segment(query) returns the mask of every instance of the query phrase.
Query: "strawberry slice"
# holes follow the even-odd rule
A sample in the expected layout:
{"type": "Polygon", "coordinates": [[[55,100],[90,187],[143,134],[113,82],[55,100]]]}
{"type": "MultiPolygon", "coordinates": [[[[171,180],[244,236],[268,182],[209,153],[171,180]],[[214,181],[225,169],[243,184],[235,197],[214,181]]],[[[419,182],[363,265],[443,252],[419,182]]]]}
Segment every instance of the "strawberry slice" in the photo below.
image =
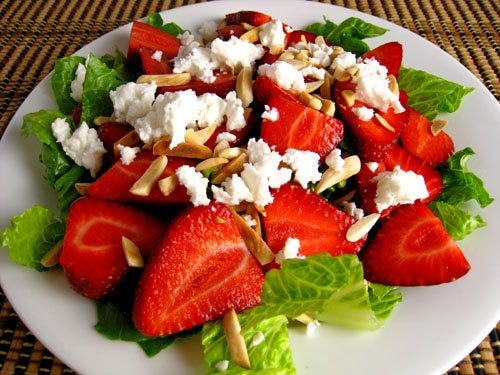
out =
{"type": "Polygon", "coordinates": [[[266,14],[256,11],[251,11],[246,10],[240,11],[234,13],[226,14],[225,21],[226,25],[234,25],[238,24],[245,23],[249,24],[253,26],[259,26],[271,21],[272,21],[272,17],[266,14]]]}
{"type": "MultiPolygon", "coordinates": [[[[318,35],[314,33],[303,30],[294,30],[286,35],[286,40],[285,44],[287,48],[294,45],[295,44],[303,41],[304,38],[307,43],[314,43],[318,35]]],[[[329,44],[328,42],[325,43],[329,44]]]]}
{"type": "Polygon", "coordinates": [[[300,102],[292,93],[282,88],[275,82],[271,79],[265,76],[258,76],[255,80],[253,84],[253,90],[255,102],[258,105],[263,106],[268,103],[271,96],[279,95],[293,101],[300,102]]]}
{"type": "Polygon", "coordinates": [[[373,239],[362,253],[361,258],[364,266],[365,276],[369,281],[390,285],[405,286],[433,285],[453,281],[466,274],[471,267],[460,249],[444,228],[440,220],[420,201],[412,205],[405,205],[394,209],[390,216],[381,225],[373,239]]]}
{"type": "MultiPolygon", "coordinates": [[[[141,151],[136,157],[132,163],[128,165],[124,165],[121,161],[118,161],[89,187],[88,193],[91,197],[116,201],[129,202],[135,202],[153,204],[188,203],[189,197],[184,186],[178,185],[172,193],[166,196],[161,191],[156,183],[148,196],[141,196],[130,193],[130,189],[133,185],[144,173],[149,166],[157,157],[150,152],[146,151],[141,151]]],[[[194,166],[195,162],[189,159],[169,157],[167,166],[160,178],[163,178],[174,174],[177,168],[185,164],[194,166]]]]}
{"type": "Polygon", "coordinates": [[[300,254],[306,256],[326,251],[332,255],[353,254],[359,252],[366,240],[366,236],[355,242],[347,241],[346,234],[349,227],[354,223],[355,219],[329,203],[320,196],[294,184],[286,184],[273,192],[274,201],[266,207],[266,214],[263,218],[263,224],[265,231],[266,241],[272,251],[276,253],[282,250],[288,238],[297,238],[300,242],[300,254]]]}
{"type": "Polygon", "coordinates": [[[172,68],[169,62],[167,57],[162,53],[161,57],[159,61],[153,58],[153,54],[157,51],[147,47],[139,47],[139,54],[141,62],[142,69],[142,73],[149,75],[164,74],[168,74],[172,73],[172,68]]]}
{"type": "Polygon", "coordinates": [[[223,40],[227,40],[231,38],[231,36],[234,36],[238,38],[242,35],[247,32],[247,28],[246,30],[245,27],[240,24],[237,24],[233,25],[229,25],[222,27],[216,30],[218,34],[223,40]]]}
{"type": "Polygon", "coordinates": [[[235,90],[236,84],[236,77],[231,73],[226,72],[222,72],[217,75],[215,81],[212,83],[207,83],[200,80],[195,79],[191,79],[189,83],[183,85],[169,86],[163,86],[157,88],[157,93],[162,94],[166,92],[173,92],[186,90],[191,89],[199,96],[205,93],[213,93],[221,97],[225,97],[229,92],[235,90]]]}
{"type": "Polygon", "coordinates": [[[261,129],[261,136],[270,146],[275,146],[277,151],[283,154],[289,148],[312,151],[318,153],[322,159],[333,149],[339,144],[343,137],[343,125],[341,121],[294,100],[290,100],[280,95],[276,95],[269,98],[268,105],[272,108],[276,108],[279,114],[278,120],[274,121],[263,119],[261,129]]]}
{"type": "Polygon", "coordinates": [[[394,42],[389,42],[379,46],[365,53],[361,57],[362,59],[369,58],[373,58],[377,60],[380,64],[386,66],[388,70],[388,75],[391,74],[397,78],[398,76],[402,61],[403,54],[403,50],[402,46],[399,42],[393,41],[394,42]]]}
{"type": "Polygon", "coordinates": [[[104,169],[108,168],[114,164],[116,160],[114,152],[114,144],[127,134],[133,129],[129,124],[123,123],[110,121],[102,124],[97,128],[97,132],[99,137],[103,143],[106,152],[104,156],[105,164],[104,169]]]}
{"type": "Polygon", "coordinates": [[[140,47],[146,47],[154,51],[161,51],[166,58],[172,58],[176,56],[179,50],[181,44],[178,38],[160,29],[140,21],[134,21],[130,33],[128,50],[127,55],[127,59],[138,58],[140,47]]]}
{"type": "Polygon", "coordinates": [[[176,218],[168,228],[164,238],[147,265],[138,286],[133,311],[133,319],[136,326],[146,336],[156,336],[173,334],[221,317],[226,312],[232,308],[238,311],[251,307],[259,303],[264,277],[263,271],[247,248],[243,239],[240,235],[230,211],[225,205],[214,203],[207,206],[190,207],[176,218]]]}
{"type": "Polygon", "coordinates": [[[122,246],[122,236],[127,237],[139,247],[143,258],[147,259],[153,249],[161,239],[165,228],[157,219],[136,208],[119,203],[85,197],[77,200],[71,205],[68,218],[62,253],[60,257],[60,263],[72,288],[79,293],[89,298],[97,299],[107,294],[117,286],[125,275],[128,267],[122,246]]]}
{"type": "Polygon", "coordinates": [[[407,124],[401,135],[401,142],[404,148],[410,152],[431,164],[440,164],[447,161],[454,151],[454,143],[450,136],[441,130],[437,135],[433,135],[431,131],[432,122],[424,116],[412,108],[408,108],[410,117],[407,124]]]}

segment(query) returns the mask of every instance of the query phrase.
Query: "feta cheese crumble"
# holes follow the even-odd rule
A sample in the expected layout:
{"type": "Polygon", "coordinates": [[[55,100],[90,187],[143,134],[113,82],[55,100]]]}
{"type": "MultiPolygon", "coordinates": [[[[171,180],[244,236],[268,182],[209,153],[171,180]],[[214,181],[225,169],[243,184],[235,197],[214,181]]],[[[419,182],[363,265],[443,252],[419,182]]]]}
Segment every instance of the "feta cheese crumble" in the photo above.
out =
{"type": "Polygon", "coordinates": [[[295,238],[287,238],[284,247],[277,253],[275,257],[275,262],[280,265],[286,259],[303,259],[304,256],[299,255],[300,244],[300,240],[295,238]]]}
{"type": "Polygon", "coordinates": [[[391,171],[381,172],[371,180],[377,182],[377,187],[375,201],[377,209],[379,212],[391,206],[401,204],[408,204],[412,203],[418,199],[423,199],[429,196],[425,183],[424,177],[412,171],[404,171],[398,165],[391,171]]]}
{"type": "Polygon", "coordinates": [[[236,139],[236,135],[229,132],[223,132],[219,134],[218,134],[216,138],[216,142],[214,143],[218,144],[219,142],[226,141],[229,143],[235,142],[237,138],[236,139]]]}
{"type": "Polygon", "coordinates": [[[251,343],[251,347],[254,347],[260,345],[265,339],[265,335],[260,331],[253,335],[251,343]]]}
{"type": "Polygon", "coordinates": [[[134,82],[129,82],[110,92],[110,98],[113,104],[116,120],[120,122],[127,122],[133,125],[136,121],[138,119],[146,115],[152,108],[157,87],[155,83],[146,83],[138,84],[134,82]]]}
{"type": "Polygon", "coordinates": [[[233,174],[232,176],[225,179],[222,183],[220,187],[213,185],[211,187],[213,194],[214,199],[218,202],[223,203],[227,205],[236,205],[243,201],[252,201],[252,194],[243,180],[239,175],[233,174]]]}
{"type": "Polygon", "coordinates": [[[215,365],[216,370],[223,372],[227,371],[227,370],[229,366],[229,361],[227,360],[222,360],[218,362],[215,365]]]}
{"type": "Polygon", "coordinates": [[[379,165],[379,163],[377,162],[366,162],[366,166],[368,167],[371,172],[375,173],[375,172],[377,169],[379,165]]]}
{"type": "Polygon", "coordinates": [[[210,45],[212,59],[217,62],[218,66],[222,68],[228,68],[232,70],[238,71],[242,68],[253,66],[256,60],[262,58],[265,52],[264,48],[260,45],[256,45],[240,39],[235,36],[231,36],[230,40],[224,41],[220,38],[214,39],[210,45]]]}
{"type": "Polygon", "coordinates": [[[338,172],[342,172],[344,168],[345,162],[343,158],[341,156],[341,150],[337,148],[336,148],[329,153],[325,159],[325,163],[326,163],[328,167],[332,168],[334,171],[338,172]]]}
{"type": "Polygon", "coordinates": [[[52,132],[57,142],[61,144],[64,151],[76,164],[89,170],[92,177],[95,177],[100,169],[102,164],[103,155],[106,151],[101,140],[99,138],[97,132],[94,128],[89,128],[85,121],[70,135],[70,126],[64,118],[58,118],[51,124],[52,132]]]}
{"type": "Polygon", "coordinates": [[[364,210],[355,206],[357,205],[353,202],[342,201],[344,202],[341,203],[343,212],[344,212],[353,217],[357,220],[361,219],[364,215],[364,210]]]}
{"type": "Polygon", "coordinates": [[[278,108],[272,108],[268,105],[266,104],[264,107],[264,111],[261,116],[262,119],[266,119],[273,122],[278,120],[279,118],[279,113],[277,109],[278,108]]]}
{"type": "Polygon", "coordinates": [[[361,120],[364,121],[368,121],[373,118],[374,114],[374,110],[372,108],[368,108],[364,106],[360,106],[362,107],[356,107],[352,108],[352,112],[361,120]]]}
{"type": "Polygon", "coordinates": [[[117,147],[120,153],[120,158],[121,162],[125,165],[128,165],[132,163],[135,158],[137,154],[141,150],[140,147],[132,147],[124,146],[118,143],[117,147]]]}
{"type": "Polygon", "coordinates": [[[75,75],[75,79],[71,82],[70,86],[71,90],[70,96],[77,102],[82,102],[83,84],[85,79],[86,73],[86,68],[84,64],[79,63],[76,70],[75,75]]]}
{"type": "Polygon", "coordinates": [[[309,182],[318,182],[321,178],[321,174],[318,170],[320,157],[317,153],[309,151],[305,151],[293,149],[287,149],[282,159],[287,164],[294,170],[294,180],[300,184],[305,190],[309,182]]]}
{"type": "Polygon", "coordinates": [[[207,205],[211,202],[207,196],[207,189],[209,180],[206,178],[192,166],[184,165],[176,169],[176,172],[175,172],[180,184],[186,187],[188,195],[190,196],[190,201],[195,207],[200,206],[207,205]]]}
{"type": "Polygon", "coordinates": [[[315,332],[320,325],[320,322],[317,320],[313,320],[307,324],[307,328],[306,329],[307,331],[307,335],[310,336],[315,332]]]}
{"type": "Polygon", "coordinates": [[[162,51],[158,50],[156,51],[152,54],[151,58],[159,62],[161,62],[162,57],[163,53],[162,51]]]}
{"type": "Polygon", "coordinates": [[[302,73],[290,64],[284,61],[279,60],[271,64],[264,64],[258,67],[258,73],[260,75],[266,76],[274,81],[281,87],[286,90],[304,91],[306,87],[304,79],[302,73]]]}
{"type": "Polygon", "coordinates": [[[277,20],[273,20],[261,26],[261,29],[259,33],[259,38],[262,45],[272,50],[275,47],[284,47],[286,34],[283,29],[283,25],[281,21],[277,20]]]}

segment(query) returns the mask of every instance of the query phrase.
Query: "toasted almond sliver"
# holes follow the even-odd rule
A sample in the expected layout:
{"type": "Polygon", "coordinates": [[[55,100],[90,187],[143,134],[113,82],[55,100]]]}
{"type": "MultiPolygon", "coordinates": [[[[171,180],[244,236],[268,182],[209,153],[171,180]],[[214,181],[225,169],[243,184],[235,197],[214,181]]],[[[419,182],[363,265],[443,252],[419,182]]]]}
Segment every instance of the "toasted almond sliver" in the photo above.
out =
{"type": "Polygon", "coordinates": [[[256,222],[255,226],[251,229],[254,229],[257,234],[261,237],[262,237],[262,226],[260,218],[259,213],[254,203],[251,204],[248,204],[246,210],[245,210],[247,214],[251,216],[251,218],[256,222]]]}
{"type": "Polygon", "coordinates": [[[270,48],[269,53],[273,55],[278,55],[284,51],[284,44],[275,44],[270,48]]]}
{"type": "Polygon", "coordinates": [[[225,335],[227,341],[228,347],[231,357],[236,364],[241,367],[248,369],[250,368],[250,361],[248,355],[246,344],[243,337],[240,332],[241,332],[241,327],[236,313],[234,309],[231,309],[224,315],[222,321],[222,325],[225,335]]]}
{"type": "Polygon", "coordinates": [[[218,158],[219,157],[231,160],[237,157],[246,151],[245,150],[244,148],[236,147],[231,147],[223,150],[218,154],[218,158]]]}
{"type": "Polygon", "coordinates": [[[154,160],[144,173],[134,184],[129,190],[132,194],[142,196],[147,196],[150,194],[151,190],[154,185],[158,180],[167,165],[168,161],[167,156],[161,155],[154,160]]]}
{"type": "Polygon", "coordinates": [[[294,318],[296,320],[304,324],[305,325],[309,324],[309,323],[313,322],[314,319],[312,318],[308,315],[304,313],[294,318]]]}
{"type": "Polygon", "coordinates": [[[253,28],[249,30],[240,36],[240,39],[248,42],[253,44],[259,41],[259,37],[260,27],[253,27],[253,28]]]}
{"type": "Polygon", "coordinates": [[[200,145],[204,145],[210,138],[216,130],[218,126],[214,124],[198,130],[190,129],[186,130],[184,138],[186,143],[196,144],[200,145]]]}
{"type": "Polygon", "coordinates": [[[355,92],[351,90],[343,90],[341,93],[342,96],[346,102],[349,107],[353,106],[355,102],[355,92]]]}
{"type": "Polygon", "coordinates": [[[244,67],[239,73],[237,77],[236,88],[237,97],[241,100],[244,108],[248,107],[252,103],[253,99],[252,80],[252,67],[244,67]]]}
{"type": "Polygon", "coordinates": [[[212,157],[212,150],[206,146],[203,145],[184,142],[180,143],[171,149],[169,140],[158,140],[153,146],[153,154],[157,155],[161,155],[181,157],[197,159],[206,159],[212,157]]]}
{"type": "Polygon", "coordinates": [[[116,158],[119,158],[120,154],[120,152],[118,148],[118,145],[126,146],[128,147],[132,147],[136,145],[140,142],[140,138],[138,134],[135,130],[132,130],[113,144],[113,151],[116,158]]]}
{"type": "Polygon", "coordinates": [[[334,46],[332,50],[331,58],[332,60],[336,57],[345,52],[345,51],[342,47],[338,46],[334,46]]]}
{"type": "Polygon", "coordinates": [[[373,213],[363,217],[350,226],[346,234],[346,239],[351,242],[356,242],[368,233],[378,220],[380,218],[380,214],[376,213],[373,213]]]}
{"type": "Polygon", "coordinates": [[[141,268],[144,267],[144,262],[142,256],[138,247],[135,243],[123,235],[121,238],[122,246],[128,266],[131,267],[141,268]]]}
{"type": "Polygon", "coordinates": [[[301,70],[309,66],[308,62],[304,60],[294,59],[295,60],[286,61],[291,65],[297,70],[301,70]]]}
{"type": "Polygon", "coordinates": [[[172,73],[170,74],[148,75],[143,75],[139,76],[136,82],[139,83],[150,83],[155,82],[158,87],[169,86],[175,86],[187,84],[191,81],[191,73],[172,73]]]}
{"type": "Polygon", "coordinates": [[[295,56],[292,52],[286,51],[280,55],[279,60],[285,61],[289,61],[294,60],[295,56]]]}
{"type": "Polygon", "coordinates": [[[360,171],[361,165],[360,159],[357,155],[353,155],[344,159],[344,165],[342,171],[337,171],[331,168],[329,168],[323,173],[321,178],[317,185],[316,184],[315,192],[319,194],[328,188],[356,174],[360,171]]]}
{"type": "Polygon", "coordinates": [[[388,85],[391,92],[396,95],[399,95],[399,88],[397,80],[395,76],[391,74],[392,75],[388,75],[388,85]]]}
{"type": "Polygon", "coordinates": [[[447,121],[443,119],[437,119],[433,121],[431,125],[431,131],[434,136],[435,136],[441,132],[447,124],[447,121]]]}
{"type": "Polygon", "coordinates": [[[231,147],[228,141],[224,139],[223,141],[218,142],[214,148],[213,153],[214,157],[215,157],[219,156],[222,151],[231,147]]]}
{"type": "Polygon", "coordinates": [[[51,248],[42,258],[40,262],[44,267],[49,268],[54,266],[58,264],[60,255],[62,251],[63,243],[63,239],[62,239],[55,244],[51,247],[51,248]]]}
{"type": "Polygon", "coordinates": [[[324,80],[322,85],[320,88],[320,95],[325,99],[330,100],[331,98],[331,78],[330,74],[325,74],[324,80]]]}
{"type": "Polygon", "coordinates": [[[313,92],[320,88],[324,84],[324,80],[319,80],[315,81],[308,82],[305,84],[306,88],[305,91],[309,93],[313,92]]]}
{"type": "Polygon", "coordinates": [[[378,113],[375,113],[375,117],[381,125],[385,128],[390,131],[395,132],[395,130],[387,121],[387,120],[378,113]]]}
{"type": "Polygon", "coordinates": [[[207,169],[216,168],[221,166],[229,162],[229,160],[223,157],[214,157],[212,158],[206,159],[197,164],[195,168],[197,170],[196,171],[200,172],[207,169]]]}
{"type": "Polygon", "coordinates": [[[158,180],[158,184],[159,188],[163,195],[167,196],[173,192],[179,183],[178,177],[174,174],[158,180]]]}
{"type": "Polygon", "coordinates": [[[324,99],[323,98],[322,103],[321,112],[333,117],[335,113],[336,108],[335,103],[330,100],[324,99]]]}
{"type": "Polygon", "coordinates": [[[85,196],[87,195],[88,188],[93,184],[89,183],[75,183],[75,189],[80,195],[85,196]]]}
{"type": "Polygon", "coordinates": [[[251,30],[255,28],[255,26],[250,24],[246,22],[241,22],[241,26],[246,30],[251,30]]]}
{"type": "Polygon", "coordinates": [[[94,118],[93,123],[97,126],[99,126],[105,123],[115,121],[115,117],[114,113],[110,116],[98,116],[94,118]]]}
{"type": "Polygon", "coordinates": [[[355,75],[359,70],[360,69],[356,66],[351,66],[346,69],[346,71],[351,77],[355,75]]]}
{"type": "Polygon", "coordinates": [[[351,74],[347,71],[343,69],[338,68],[334,70],[333,79],[341,82],[345,82],[351,79],[351,74]]]}
{"type": "Polygon", "coordinates": [[[295,60],[298,60],[308,62],[309,60],[309,55],[307,51],[305,50],[300,50],[295,56],[295,60]]]}
{"type": "Polygon", "coordinates": [[[270,262],[274,260],[274,254],[266,243],[258,233],[248,225],[246,221],[237,213],[233,210],[231,210],[237,227],[240,233],[244,240],[247,247],[260,264],[263,265],[269,264],[270,262]]]}
{"type": "Polygon", "coordinates": [[[304,104],[309,107],[318,110],[320,110],[322,106],[323,105],[321,100],[316,97],[304,91],[302,92],[301,92],[299,96],[299,100],[304,104]]]}
{"type": "Polygon", "coordinates": [[[212,178],[212,184],[221,184],[227,177],[231,177],[234,173],[238,173],[243,170],[243,166],[248,160],[248,155],[245,153],[243,153],[237,157],[233,159],[217,172],[212,178]]]}

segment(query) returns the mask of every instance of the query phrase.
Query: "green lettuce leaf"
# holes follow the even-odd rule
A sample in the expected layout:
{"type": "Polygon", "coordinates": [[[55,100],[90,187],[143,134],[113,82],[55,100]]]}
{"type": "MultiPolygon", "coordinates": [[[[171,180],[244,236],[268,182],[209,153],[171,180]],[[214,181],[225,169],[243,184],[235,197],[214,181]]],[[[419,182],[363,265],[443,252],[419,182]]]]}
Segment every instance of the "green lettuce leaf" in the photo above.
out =
{"type": "Polygon", "coordinates": [[[51,123],[58,118],[66,118],[70,125],[72,121],[60,112],[49,110],[40,110],[40,111],[28,114],[24,116],[21,131],[21,136],[35,135],[42,144],[40,160],[44,166],[43,176],[55,190],[58,206],[62,211],[66,211],[69,206],[79,195],[74,186],[75,183],[81,180],[85,173],[85,168],[77,165],[66,155],[61,146],[56,140],[52,133],[51,123]]]}
{"type": "Polygon", "coordinates": [[[431,120],[435,118],[438,113],[445,112],[451,113],[458,109],[465,95],[473,91],[473,88],[469,88],[423,71],[405,67],[401,67],[398,79],[399,87],[407,93],[409,98],[408,104],[422,114],[431,120]]]}
{"type": "Polygon", "coordinates": [[[286,317],[281,315],[266,318],[262,318],[261,313],[256,313],[253,308],[237,316],[241,326],[241,332],[246,344],[251,365],[251,369],[244,369],[235,364],[231,358],[222,325],[220,320],[204,324],[202,332],[202,342],[204,349],[204,358],[209,368],[208,374],[220,373],[216,366],[222,361],[226,360],[230,362],[224,374],[295,374],[295,370],[289,341],[287,325],[288,321],[286,317]],[[264,341],[254,346],[253,341],[257,334],[263,334],[264,341]]]}
{"type": "Polygon", "coordinates": [[[153,12],[148,15],[146,22],[150,25],[160,29],[174,36],[182,34],[186,31],[180,27],[180,26],[173,22],[164,23],[162,18],[160,14],[156,12],[153,12]]]}
{"type": "Polygon", "coordinates": [[[71,112],[78,104],[71,96],[71,83],[75,77],[76,70],[79,64],[85,64],[85,58],[80,56],[72,56],[68,57],[64,57],[56,60],[54,68],[54,73],[51,79],[51,87],[59,109],[64,114],[69,115],[71,112]]]}
{"type": "Polygon", "coordinates": [[[104,55],[99,59],[109,67],[107,68],[114,69],[116,77],[124,82],[128,82],[134,80],[134,76],[128,67],[126,63],[126,56],[117,48],[114,55],[108,54],[104,55]]]}
{"type": "Polygon", "coordinates": [[[358,56],[370,50],[370,48],[362,39],[383,35],[388,30],[366,22],[361,19],[355,17],[351,17],[345,20],[338,25],[324,17],[324,23],[318,22],[307,26],[306,31],[312,32],[323,36],[330,44],[343,47],[347,51],[354,53],[358,56]]]}
{"type": "Polygon", "coordinates": [[[486,223],[480,215],[473,216],[466,211],[454,205],[439,201],[434,201],[429,204],[429,207],[433,212],[442,222],[446,230],[454,240],[461,240],[478,228],[486,226],[486,223]]]}
{"type": "Polygon", "coordinates": [[[36,205],[11,219],[11,227],[5,228],[0,234],[0,246],[8,248],[10,258],[21,265],[41,271],[45,269],[40,262],[44,255],[59,241],[64,237],[65,224],[49,209],[36,205]]]}

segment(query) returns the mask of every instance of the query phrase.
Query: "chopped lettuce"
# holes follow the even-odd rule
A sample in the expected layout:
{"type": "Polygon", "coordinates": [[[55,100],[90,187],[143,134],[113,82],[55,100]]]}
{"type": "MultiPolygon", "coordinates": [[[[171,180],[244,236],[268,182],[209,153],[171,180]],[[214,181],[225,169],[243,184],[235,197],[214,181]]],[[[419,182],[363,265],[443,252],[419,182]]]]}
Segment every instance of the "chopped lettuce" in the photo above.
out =
{"type": "Polygon", "coordinates": [[[11,227],[5,228],[0,234],[0,246],[8,248],[10,258],[17,263],[41,271],[45,269],[40,261],[47,252],[59,241],[63,238],[65,230],[65,224],[50,210],[40,206],[36,205],[11,219],[11,227]]]}
{"type": "Polygon", "coordinates": [[[79,195],[74,186],[76,182],[80,181],[85,172],[84,168],[75,164],[65,153],[61,145],[56,140],[52,133],[51,123],[58,118],[66,118],[71,125],[71,120],[60,112],[49,110],[40,110],[40,111],[28,114],[24,116],[21,131],[21,136],[35,135],[42,144],[42,148],[40,156],[40,160],[45,167],[43,176],[55,190],[58,206],[64,212],[69,206],[79,195]]]}
{"type": "Polygon", "coordinates": [[[486,223],[479,214],[474,216],[459,207],[440,201],[435,201],[430,203],[429,207],[437,217],[439,217],[450,236],[456,240],[461,240],[478,228],[486,226],[486,223]]]}
{"type": "Polygon", "coordinates": [[[220,320],[205,324],[202,331],[202,343],[204,347],[204,358],[209,368],[208,373],[212,374],[222,372],[216,367],[223,361],[229,361],[228,368],[223,373],[228,374],[295,374],[295,370],[288,336],[287,319],[284,315],[280,315],[264,318],[252,308],[238,316],[241,327],[241,333],[245,341],[251,365],[251,369],[246,370],[235,364],[230,355],[225,335],[220,320]],[[263,342],[254,341],[255,335],[263,335],[263,342]]]}
{"type": "Polygon", "coordinates": [[[323,36],[330,44],[343,47],[347,51],[352,52],[358,56],[370,50],[370,48],[362,39],[383,35],[388,30],[366,22],[356,17],[351,17],[345,20],[338,25],[324,17],[324,23],[319,22],[309,25],[305,30],[323,36]]]}
{"type": "Polygon", "coordinates": [[[114,55],[108,54],[104,55],[99,59],[109,67],[107,68],[113,69],[117,78],[118,78],[124,82],[128,82],[134,80],[134,77],[132,73],[129,69],[126,64],[126,58],[124,54],[117,48],[114,55]]]}
{"type": "Polygon", "coordinates": [[[79,64],[85,64],[85,58],[80,56],[71,56],[57,59],[54,68],[54,73],[51,79],[52,90],[59,109],[63,114],[69,115],[71,112],[78,104],[71,96],[71,84],[75,77],[76,71],[79,64]]]}
{"type": "Polygon", "coordinates": [[[441,112],[453,112],[458,109],[465,95],[473,91],[473,88],[469,88],[423,71],[405,67],[401,67],[399,74],[398,81],[399,87],[407,93],[409,98],[408,104],[428,118],[432,120],[441,112]]]}
{"type": "Polygon", "coordinates": [[[174,36],[182,34],[186,31],[180,27],[180,26],[173,22],[164,23],[162,18],[160,14],[156,12],[153,12],[148,15],[146,22],[150,25],[160,29],[174,36]]]}

